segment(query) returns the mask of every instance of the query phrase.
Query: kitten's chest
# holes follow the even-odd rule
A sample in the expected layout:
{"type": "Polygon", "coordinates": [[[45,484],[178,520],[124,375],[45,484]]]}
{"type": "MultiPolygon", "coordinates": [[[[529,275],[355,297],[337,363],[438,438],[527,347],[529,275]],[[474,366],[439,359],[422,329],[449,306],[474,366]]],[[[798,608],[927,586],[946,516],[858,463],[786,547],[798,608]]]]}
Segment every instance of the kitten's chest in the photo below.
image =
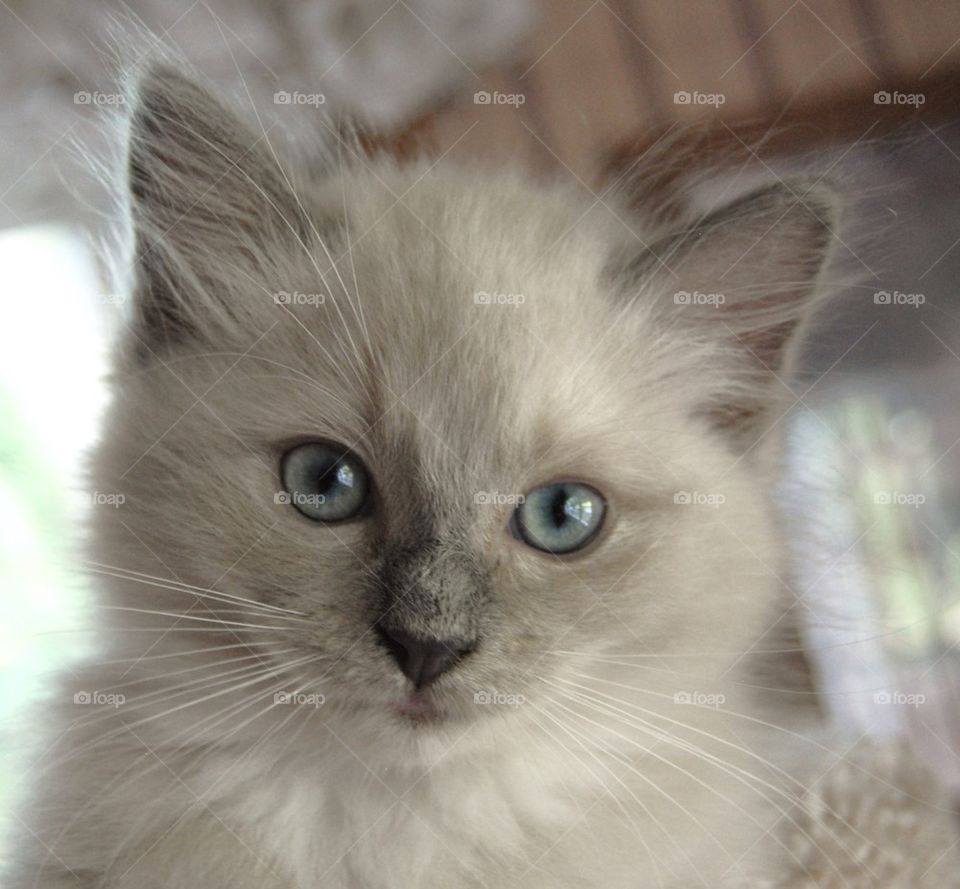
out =
{"type": "MultiPolygon", "coordinates": [[[[503,775],[460,773],[452,767],[413,780],[405,786],[375,772],[356,757],[315,756],[274,763],[250,764],[236,780],[221,787],[220,805],[250,827],[255,841],[298,886],[322,885],[326,889],[392,889],[430,885],[452,885],[463,889],[556,886],[556,879],[542,883],[544,865],[559,856],[561,837],[576,827],[582,812],[574,801],[534,778],[524,783],[506,769],[503,775]]],[[[576,885],[592,887],[585,874],[576,885]]]]}
{"type": "Polygon", "coordinates": [[[717,788],[704,793],[711,803],[655,773],[652,762],[646,762],[644,778],[637,783],[626,772],[603,787],[571,786],[569,772],[553,785],[536,772],[525,777],[502,763],[499,774],[471,771],[468,766],[439,768],[404,788],[377,774],[355,757],[319,756],[290,759],[281,765],[262,760],[257,777],[249,772],[225,790],[221,804],[252,831],[251,844],[265,851],[294,886],[322,886],[326,889],[405,889],[436,885],[492,889],[595,889],[642,885],[685,886],[691,874],[703,874],[738,845],[727,836],[719,851],[710,846],[716,835],[717,788]],[[699,810],[709,820],[694,843],[688,813],[699,810]]]}

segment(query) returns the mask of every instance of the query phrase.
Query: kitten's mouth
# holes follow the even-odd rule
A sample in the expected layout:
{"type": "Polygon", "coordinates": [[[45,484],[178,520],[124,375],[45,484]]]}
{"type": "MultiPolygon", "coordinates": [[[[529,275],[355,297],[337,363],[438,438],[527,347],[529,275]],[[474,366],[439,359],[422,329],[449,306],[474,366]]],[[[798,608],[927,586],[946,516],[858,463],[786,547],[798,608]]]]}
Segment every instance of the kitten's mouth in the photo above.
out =
{"type": "Polygon", "coordinates": [[[404,720],[415,725],[423,725],[436,723],[441,721],[446,717],[438,704],[436,697],[429,691],[414,691],[405,696],[400,702],[394,705],[393,709],[396,714],[404,720]]]}

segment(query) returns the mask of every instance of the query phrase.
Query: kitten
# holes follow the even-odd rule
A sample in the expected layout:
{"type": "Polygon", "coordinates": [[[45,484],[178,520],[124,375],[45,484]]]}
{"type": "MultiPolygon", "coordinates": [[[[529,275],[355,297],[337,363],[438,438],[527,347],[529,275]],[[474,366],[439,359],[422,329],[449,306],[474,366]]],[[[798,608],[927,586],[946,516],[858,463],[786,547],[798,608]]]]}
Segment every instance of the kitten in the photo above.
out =
{"type": "Polygon", "coordinates": [[[751,672],[782,609],[783,548],[768,498],[776,464],[775,439],[798,335],[815,307],[840,203],[824,184],[779,182],[684,224],[607,198],[601,207],[564,187],[535,185],[520,176],[358,158],[320,170],[278,158],[271,132],[247,126],[196,84],[167,67],[145,71],[131,112],[128,169],[136,268],[135,312],[117,355],[113,406],[92,468],[95,490],[123,494],[122,506],[96,515],[90,557],[99,582],[103,657],[63,683],[52,719],[56,742],[33,766],[34,787],[5,886],[117,889],[412,889],[422,887],[944,886],[952,873],[946,816],[919,798],[925,785],[886,753],[829,741],[794,695],[758,695],[751,672]]]}

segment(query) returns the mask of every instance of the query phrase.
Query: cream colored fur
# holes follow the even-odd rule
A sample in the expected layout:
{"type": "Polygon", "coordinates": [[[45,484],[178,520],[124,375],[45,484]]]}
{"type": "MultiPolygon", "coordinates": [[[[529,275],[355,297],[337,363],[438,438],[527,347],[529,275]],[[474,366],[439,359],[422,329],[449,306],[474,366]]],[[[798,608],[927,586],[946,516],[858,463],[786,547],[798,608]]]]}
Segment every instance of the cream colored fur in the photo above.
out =
{"type": "MultiPolygon", "coordinates": [[[[782,544],[768,497],[776,468],[776,435],[766,433],[784,404],[796,332],[812,312],[839,205],[829,188],[797,182],[765,189],[703,219],[677,222],[612,196],[600,207],[561,185],[536,185],[520,176],[356,158],[345,144],[321,171],[280,157],[272,134],[246,126],[195,85],[164,68],[143,75],[131,123],[132,217],[136,233],[137,310],[118,350],[113,406],[92,466],[92,488],[125,495],[121,508],[97,510],[88,558],[101,592],[97,617],[104,653],[61,683],[44,737],[53,742],[32,765],[33,787],[4,887],[55,889],[352,889],[762,886],[941,887],[955,871],[947,813],[923,779],[890,768],[888,752],[830,737],[791,694],[757,696],[750,673],[784,607],[782,544]],[[375,637],[377,576],[395,547],[413,547],[426,534],[432,542],[424,579],[465,563],[488,584],[480,647],[437,683],[434,700],[446,718],[425,725],[397,715],[410,687],[375,637]],[[279,456],[303,436],[348,443],[370,468],[377,488],[375,515],[343,525],[320,527],[277,500],[279,456]],[[509,506],[478,502],[478,493],[518,494],[557,478],[583,478],[605,492],[612,513],[599,541],[571,558],[546,557],[508,535],[509,506]],[[121,707],[74,705],[80,690],[125,695],[121,707]],[[723,305],[687,304],[676,293],[724,293],[723,305]],[[278,691],[313,695],[314,705],[276,702],[278,691]],[[523,295],[497,304],[477,303],[476,293],[523,295]],[[306,296],[278,304],[278,292],[306,296]]],[[[461,587],[451,583],[444,605],[454,611],[461,587]]]]}

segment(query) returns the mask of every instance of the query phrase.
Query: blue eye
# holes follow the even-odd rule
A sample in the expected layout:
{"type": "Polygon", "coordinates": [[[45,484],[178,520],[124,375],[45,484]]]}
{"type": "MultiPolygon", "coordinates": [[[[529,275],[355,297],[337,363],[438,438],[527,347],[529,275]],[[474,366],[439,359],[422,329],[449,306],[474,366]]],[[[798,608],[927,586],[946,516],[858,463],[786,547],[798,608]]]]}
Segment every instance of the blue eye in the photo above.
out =
{"type": "Polygon", "coordinates": [[[574,482],[560,482],[540,487],[527,494],[524,502],[515,512],[515,525],[518,536],[525,542],[536,549],[555,554],[564,554],[580,549],[593,539],[601,528],[606,510],[606,504],[602,495],[592,487],[574,482]]]}
{"type": "Polygon", "coordinates": [[[341,447],[321,442],[309,442],[293,448],[284,455],[281,465],[281,476],[290,504],[310,519],[322,522],[337,522],[352,518],[363,512],[368,503],[370,490],[369,474],[361,461],[341,447]]]}

